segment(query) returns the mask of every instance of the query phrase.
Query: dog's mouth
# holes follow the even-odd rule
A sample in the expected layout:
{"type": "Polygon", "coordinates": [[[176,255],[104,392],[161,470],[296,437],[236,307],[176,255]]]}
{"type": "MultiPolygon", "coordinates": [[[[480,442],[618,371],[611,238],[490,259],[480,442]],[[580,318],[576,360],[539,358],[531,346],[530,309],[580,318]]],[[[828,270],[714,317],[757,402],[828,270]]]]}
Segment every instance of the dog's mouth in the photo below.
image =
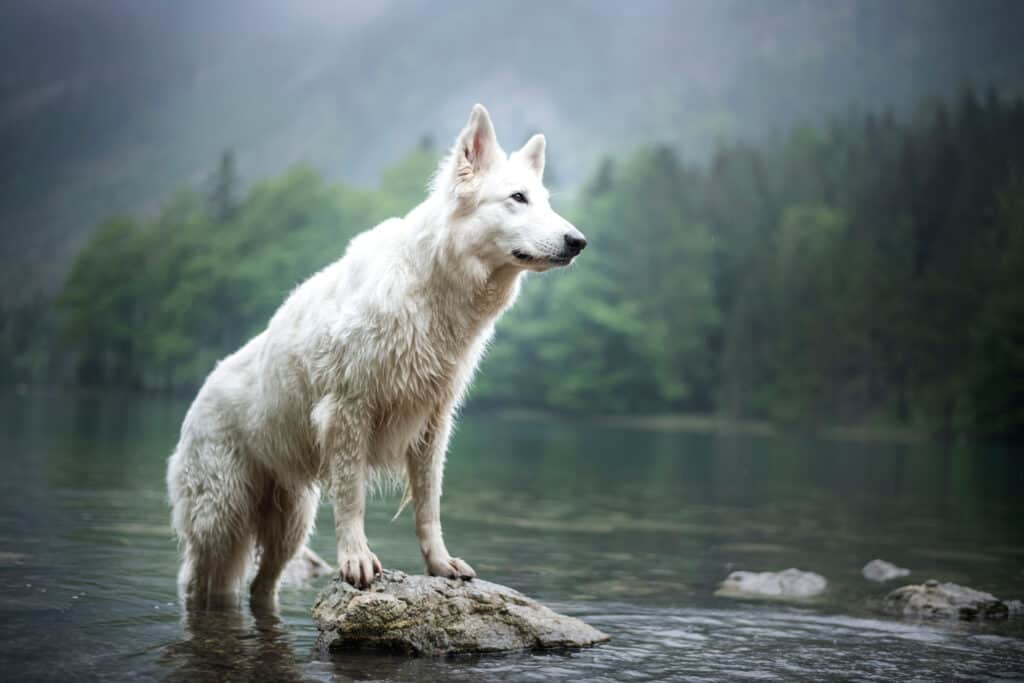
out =
{"type": "Polygon", "coordinates": [[[567,255],[561,255],[550,257],[538,257],[518,249],[514,249],[511,253],[514,258],[524,263],[533,263],[537,264],[559,266],[568,264],[573,260],[573,256],[567,255]]]}
{"type": "Polygon", "coordinates": [[[519,249],[515,249],[510,253],[518,260],[525,262],[531,262],[535,260],[535,257],[519,249]]]}

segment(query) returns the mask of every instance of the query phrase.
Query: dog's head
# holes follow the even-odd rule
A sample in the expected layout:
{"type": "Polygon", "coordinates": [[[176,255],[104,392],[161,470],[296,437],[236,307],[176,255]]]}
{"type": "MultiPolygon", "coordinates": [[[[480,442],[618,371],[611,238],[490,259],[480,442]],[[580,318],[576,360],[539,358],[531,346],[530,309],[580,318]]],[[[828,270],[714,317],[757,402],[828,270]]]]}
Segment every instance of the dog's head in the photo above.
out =
{"type": "Polygon", "coordinates": [[[439,170],[434,189],[448,202],[454,231],[459,242],[472,250],[476,257],[493,268],[509,265],[535,271],[542,271],[569,264],[587,246],[584,235],[550,207],[548,193],[543,184],[545,157],[545,137],[539,134],[532,136],[521,149],[507,156],[499,145],[488,113],[482,105],[476,104],[449,157],[439,170]]]}

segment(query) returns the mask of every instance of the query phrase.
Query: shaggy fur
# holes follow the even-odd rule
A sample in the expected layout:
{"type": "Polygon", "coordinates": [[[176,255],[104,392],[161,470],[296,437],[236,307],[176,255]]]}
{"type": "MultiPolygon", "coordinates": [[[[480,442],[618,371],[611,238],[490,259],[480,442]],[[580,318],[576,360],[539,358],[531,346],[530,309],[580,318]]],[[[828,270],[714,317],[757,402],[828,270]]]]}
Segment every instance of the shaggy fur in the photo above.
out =
{"type": "Polygon", "coordinates": [[[545,140],[538,134],[508,158],[498,145],[487,110],[477,104],[448,158],[440,165],[427,199],[402,219],[392,218],[353,239],[343,257],[298,287],[274,315],[265,331],[216,365],[185,416],[179,443],[169,461],[167,479],[175,530],[183,548],[180,588],[192,605],[208,605],[236,595],[254,556],[259,564],[249,590],[254,601],[274,600],[281,569],[303,546],[313,524],[321,486],[333,496],[339,572],[352,585],[367,586],[381,569],[363,531],[366,489],[375,475],[391,473],[406,477],[421,551],[429,574],[452,577],[473,577],[472,567],[449,554],[441,535],[440,502],[443,465],[454,414],[499,316],[516,298],[524,270],[541,271],[570,262],[586,244],[581,233],[551,209],[542,182],[545,140]]]}

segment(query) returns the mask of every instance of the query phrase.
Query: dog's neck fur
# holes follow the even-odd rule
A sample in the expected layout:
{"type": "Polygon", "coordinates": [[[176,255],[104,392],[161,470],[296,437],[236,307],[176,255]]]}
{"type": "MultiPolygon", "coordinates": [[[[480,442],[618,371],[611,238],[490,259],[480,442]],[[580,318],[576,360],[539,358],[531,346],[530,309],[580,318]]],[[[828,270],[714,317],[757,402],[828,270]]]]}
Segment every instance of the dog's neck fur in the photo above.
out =
{"type": "Polygon", "coordinates": [[[490,266],[475,256],[467,257],[462,251],[473,246],[462,244],[452,233],[451,207],[434,194],[407,216],[406,220],[418,239],[412,241],[419,253],[410,257],[416,271],[423,283],[422,292],[433,314],[444,320],[453,332],[461,332],[468,341],[495,319],[514,302],[524,270],[512,264],[503,264],[496,267],[490,266]]]}

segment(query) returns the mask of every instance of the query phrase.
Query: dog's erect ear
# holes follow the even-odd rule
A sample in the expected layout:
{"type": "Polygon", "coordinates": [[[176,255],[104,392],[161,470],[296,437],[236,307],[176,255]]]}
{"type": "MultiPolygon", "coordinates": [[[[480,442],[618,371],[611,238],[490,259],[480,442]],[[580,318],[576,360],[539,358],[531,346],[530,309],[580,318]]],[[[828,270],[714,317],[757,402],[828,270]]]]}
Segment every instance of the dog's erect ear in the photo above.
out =
{"type": "Polygon", "coordinates": [[[488,112],[482,105],[476,104],[465,127],[456,141],[454,168],[457,182],[469,181],[483,173],[495,163],[501,153],[488,112]]]}
{"type": "Polygon", "coordinates": [[[540,134],[534,134],[526,143],[522,148],[513,154],[513,156],[522,160],[527,166],[535,171],[539,177],[543,178],[545,159],[546,141],[544,135],[540,134]]]}

